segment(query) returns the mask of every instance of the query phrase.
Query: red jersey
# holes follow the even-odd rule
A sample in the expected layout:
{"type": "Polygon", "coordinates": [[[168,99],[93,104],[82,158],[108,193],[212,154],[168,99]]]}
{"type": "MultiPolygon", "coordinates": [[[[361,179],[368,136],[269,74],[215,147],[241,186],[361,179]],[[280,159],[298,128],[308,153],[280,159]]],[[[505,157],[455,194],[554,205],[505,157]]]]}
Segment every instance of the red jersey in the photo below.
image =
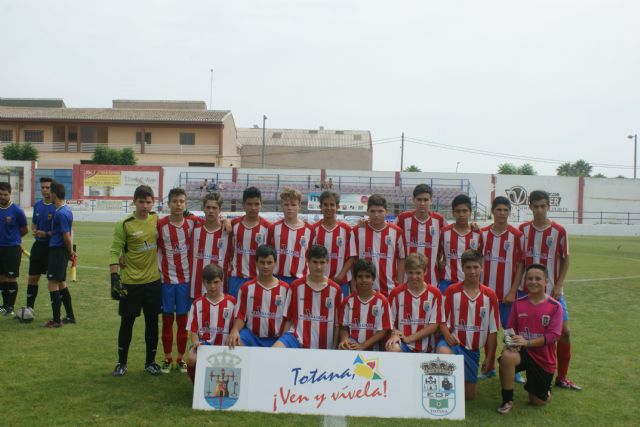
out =
{"type": "Polygon", "coordinates": [[[246,227],[243,223],[244,216],[232,219],[232,236],[233,249],[231,271],[231,276],[248,278],[257,276],[255,253],[259,246],[267,243],[268,230],[270,223],[265,219],[260,217],[258,223],[250,228],[246,227]]]}
{"type": "Polygon", "coordinates": [[[268,240],[268,244],[274,247],[277,253],[276,266],[274,274],[287,277],[301,277],[306,274],[306,254],[315,236],[315,234],[312,226],[306,223],[294,229],[286,225],[283,218],[274,223],[269,227],[268,240]]]}
{"type": "Polygon", "coordinates": [[[223,345],[231,329],[234,317],[233,314],[236,301],[232,296],[224,294],[222,300],[217,303],[212,302],[204,295],[196,299],[192,304],[188,317],[187,325],[186,329],[193,333],[197,333],[201,343],[207,343],[213,345],[223,345]]]}
{"type": "Polygon", "coordinates": [[[333,349],[334,327],[339,324],[338,314],[342,303],[342,292],[340,287],[330,279],[322,290],[316,291],[306,284],[306,276],[293,282],[290,288],[285,317],[293,322],[292,331],[297,338],[303,348],[322,349],[333,349]]]}
{"type": "Polygon", "coordinates": [[[215,231],[211,232],[204,227],[204,225],[199,225],[194,230],[192,234],[191,255],[191,275],[190,297],[193,299],[205,294],[206,291],[202,284],[201,274],[204,267],[209,264],[216,264],[225,270],[231,256],[231,235],[222,227],[215,231]]]}
{"type": "Polygon", "coordinates": [[[285,282],[279,280],[277,285],[269,289],[266,288],[255,279],[247,282],[240,287],[238,294],[238,303],[236,306],[235,318],[244,320],[247,328],[251,330],[256,337],[264,338],[271,337],[276,337],[281,334],[282,320],[284,313],[289,287],[285,282]]]}
{"type": "MultiPolygon", "coordinates": [[[[414,295],[408,288],[407,283],[395,288],[390,295],[390,303],[391,317],[396,329],[400,330],[405,337],[411,335],[431,324],[439,324],[445,322],[442,301],[442,296],[439,290],[434,286],[428,286],[418,295],[414,295]]],[[[433,334],[418,341],[405,344],[415,352],[432,352],[435,348],[436,344],[434,334],[433,334]]]]}
{"type": "Polygon", "coordinates": [[[545,336],[545,345],[542,347],[532,347],[525,349],[532,358],[541,368],[550,373],[555,373],[557,361],[556,350],[556,344],[562,332],[563,316],[563,310],[561,304],[551,297],[547,297],[543,302],[534,305],[527,296],[517,300],[513,305],[510,316],[507,323],[507,328],[513,328],[516,334],[521,336],[526,339],[532,340],[541,336],[545,336]]]}
{"type": "MultiPolygon", "coordinates": [[[[569,246],[568,237],[565,228],[561,225],[553,220],[547,228],[541,229],[537,229],[530,220],[520,225],[519,229],[523,233],[524,259],[524,264],[525,268],[532,264],[537,263],[544,265],[548,271],[548,285],[546,291],[550,296],[560,273],[560,259],[569,256],[569,246]]],[[[523,290],[527,291],[525,285],[523,290]]]]}
{"type": "Polygon", "coordinates": [[[397,226],[393,224],[387,224],[380,230],[375,230],[367,223],[353,228],[351,236],[350,247],[350,256],[355,256],[359,259],[371,260],[376,268],[377,275],[373,285],[374,290],[381,292],[385,297],[388,296],[395,286],[397,274],[397,261],[405,258],[405,247],[402,230],[397,226]]]}
{"type": "Polygon", "coordinates": [[[481,229],[481,240],[482,247],[479,249],[484,257],[484,267],[480,281],[491,288],[495,292],[498,299],[501,303],[511,288],[518,265],[523,260],[522,234],[519,230],[508,224],[508,228],[500,234],[497,234],[488,226],[481,229]]]}
{"type": "Polygon", "coordinates": [[[484,347],[489,334],[497,332],[499,323],[499,316],[498,301],[496,295],[488,286],[480,285],[480,293],[473,299],[469,298],[463,288],[463,281],[448,287],[444,295],[445,318],[450,332],[459,339],[461,345],[470,350],[478,350],[484,347]]]}
{"type": "MultiPolygon", "coordinates": [[[[351,229],[349,225],[343,222],[339,221],[335,227],[329,230],[322,224],[322,221],[318,221],[313,226],[315,233],[313,244],[322,245],[327,249],[329,255],[330,261],[325,269],[324,275],[332,279],[340,273],[349,255],[350,237],[351,229]]],[[[344,281],[351,281],[351,272],[348,271],[344,281]]]]}
{"type": "Polygon", "coordinates": [[[380,292],[375,292],[373,296],[367,301],[362,301],[356,293],[350,295],[343,303],[340,315],[341,326],[349,327],[350,338],[359,343],[363,343],[377,332],[383,330],[391,330],[393,326],[392,324],[389,305],[387,299],[380,292]]]}
{"type": "Polygon", "coordinates": [[[480,237],[480,233],[472,230],[461,236],[454,228],[454,223],[445,227],[441,236],[440,249],[444,255],[445,266],[444,271],[444,279],[454,283],[464,280],[464,274],[462,269],[461,256],[467,250],[471,249],[476,250],[481,247],[480,237]]]}
{"type": "Polygon", "coordinates": [[[196,225],[202,222],[202,219],[193,216],[185,217],[181,226],[176,226],[170,223],[170,216],[166,216],[158,220],[157,224],[158,236],[157,244],[158,248],[158,258],[162,279],[162,283],[169,284],[181,284],[190,282],[190,249],[192,233],[196,225]]]}
{"type": "Polygon", "coordinates": [[[437,258],[439,250],[440,238],[442,231],[447,224],[443,216],[435,212],[431,212],[429,216],[425,221],[421,221],[416,218],[414,211],[407,211],[399,214],[393,222],[403,230],[403,236],[406,248],[405,251],[406,255],[413,253],[419,253],[425,255],[428,261],[426,279],[427,283],[438,285],[437,258]]]}

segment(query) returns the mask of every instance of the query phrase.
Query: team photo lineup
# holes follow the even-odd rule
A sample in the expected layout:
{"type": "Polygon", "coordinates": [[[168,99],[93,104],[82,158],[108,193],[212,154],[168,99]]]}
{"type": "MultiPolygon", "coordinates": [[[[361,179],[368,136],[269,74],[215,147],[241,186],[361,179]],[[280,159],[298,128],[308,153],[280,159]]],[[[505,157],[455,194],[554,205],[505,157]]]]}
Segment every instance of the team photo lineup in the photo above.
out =
{"type": "MultiPolygon", "coordinates": [[[[548,218],[549,194],[544,191],[531,191],[528,202],[534,219],[516,227],[508,223],[512,203],[500,195],[491,202],[492,224],[482,228],[472,221],[472,200],[463,193],[454,198],[451,206],[454,222],[447,224],[442,214],[431,211],[432,188],[422,183],[413,188],[414,210],[403,212],[388,223],[386,198],[376,193],[367,198],[367,217],[352,226],[338,219],[339,193],[325,189],[319,197],[322,219],[312,224],[299,219],[303,195],[296,189],[283,189],[280,194],[281,219],[271,223],[260,215],[263,203],[259,187],[246,187],[242,195],[243,216],[231,219],[224,217],[222,195],[210,191],[202,200],[203,218],[187,211],[187,194],[182,188],[171,188],[167,200],[169,214],[162,217],[153,210],[157,202],[152,188],[142,185],[134,190],[133,211],[115,224],[109,258],[111,298],[118,301],[117,364],[111,374],[119,378],[128,371],[128,356],[136,317],[144,315],[145,371],[152,375],[184,372],[194,381],[198,347],[204,345],[403,352],[419,352],[463,355],[466,400],[475,399],[477,382],[498,375],[500,382],[498,414],[508,414],[513,408],[515,383],[523,384],[530,403],[541,407],[550,401],[552,387],[578,391],[582,389],[568,378],[571,350],[569,315],[563,289],[569,266],[569,243],[565,227],[548,218]],[[504,343],[501,354],[497,354],[499,338],[504,343]],[[163,355],[155,355],[161,340],[163,355]]],[[[52,315],[45,328],[78,327],[67,282],[67,267],[71,261],[70,280],[74,281],[76,255],[72,212],[65,202],[65,186],[49,178],[40,178],[41,201],[35,204],[30,225],[23,210],[11,201],[11,184],[0,181],[0,285],[2,292],[1,314],[25,322],[33,321],[41,274],[46,276],[52,315]],[[26,305],[16,308],[22,254],[29,258],[26,305]],[[35,241],[29,251],[22,247],[22,237],[31,232],[35,241]]]]}

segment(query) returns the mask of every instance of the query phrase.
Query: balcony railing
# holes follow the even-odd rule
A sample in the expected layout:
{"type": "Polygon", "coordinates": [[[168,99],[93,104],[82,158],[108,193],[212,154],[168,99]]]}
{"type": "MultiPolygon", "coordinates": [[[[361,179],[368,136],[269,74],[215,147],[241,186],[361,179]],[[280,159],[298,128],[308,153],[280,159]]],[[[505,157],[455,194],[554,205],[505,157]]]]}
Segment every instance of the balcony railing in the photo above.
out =
{"type": "MultiPolygon", "coordinates": [[[[96,146],[101,145],[116,149],[132,148],[136,154],[142,154],[140,144],[109,144],[69,142],[67,151],[64,142],[44,142],[42,143],[31,143],[42,153],[83,153],[90,154],[95,151],[96,146]]],[[[162,144],[146,144],[144,147],[145,154],[174,155],[193,155],[216,156],[219,154],[219,146],[215,145],[196,145],[162,144]]],[[[10,142],[0,142],[0,150],[9,143],[10,142]]]]}

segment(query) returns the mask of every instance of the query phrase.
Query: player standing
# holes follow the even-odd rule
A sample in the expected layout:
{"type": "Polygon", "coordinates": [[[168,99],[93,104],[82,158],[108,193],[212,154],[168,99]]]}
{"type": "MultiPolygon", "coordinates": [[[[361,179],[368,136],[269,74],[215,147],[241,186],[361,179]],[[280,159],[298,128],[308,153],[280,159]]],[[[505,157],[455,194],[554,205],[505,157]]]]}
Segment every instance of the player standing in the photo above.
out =
{"type": "Polygon", "coordinates": [[[19,277],[19,273],[21,258],[21,246],[22,238],[28,231],[26,217],[22,208],[11,201],[11,195],[12,189],[10,183],[6,182],[0,182],[0,288],[2,292],[3,304],[0,308],[0,314],[9,317],[15,316],[14,307],[18,290],[17,277],[19,277]]]}
{"type": "MultiPolygon", "coordinates": [[[[533,220],[521,224],[519,228],[523,233],[524,245],[524,264],[525,268],[533,264],[542,264],[547,268],[549,277],[547,293],[560,302],[563,308],[563,321],[562,332],[557,347],[558,369],[555,385],[561,388],[579,391],[582,388],[567,378],[571,355],[571,346],[568,309],[564,297],[564,283],[569,267],[569,245],[568,236],[564,227],[560,224],[547,218],[551,199],[546,191],[536,190],[529,194],[529,206],[533,214],[533,220]]],[[[523,291],[527,292],[526,283],[523,291]]]]}

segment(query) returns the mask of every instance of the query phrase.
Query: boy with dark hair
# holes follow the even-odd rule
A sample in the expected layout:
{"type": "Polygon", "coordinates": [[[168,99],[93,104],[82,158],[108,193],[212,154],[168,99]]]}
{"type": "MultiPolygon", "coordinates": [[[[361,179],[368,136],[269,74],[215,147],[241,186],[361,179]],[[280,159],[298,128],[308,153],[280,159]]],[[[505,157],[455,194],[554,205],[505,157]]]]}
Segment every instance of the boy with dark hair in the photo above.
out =
{"type": "MultiPolygon", "coordinates": [[[[578,391],[582,388],[567,378],[571,355],[571,346],[569,322],[569,316],[566,303],[563,295],[565,279],[569,268],[569,243],[566,229],[560,224],[547,218],[550,205],[550,196],[546,191],[536,190],[529,193],[529,207],[533,214],[533,220],[521,224],[519,228],[523,234],[524,246],[524,268],[534,264],[542,264],[548,269],[548,282],[547,293],[558,301],[563,307],[563,321],[562,332],[557,347],[558,369],[555,385],[560,388],[578,391]]],[[[526,282],[523,290],[527,292],[526,282]]]]}
{"type": "Polygon", "coordinates": [[[313,227],[300,219],[298,215],[301,205],[301,193],[294,189],[284,189],[280,195],[280,205],[285,217],[269,226],[268,243],[276,249],[277,256],[275,273],[277,277],[290,285],[306,273],[306,254],[315,236],[313,227]]]}
{"type": "Polygon", "coordinates": [[[289,293],[289,287],[287,283],[277,278],[274,274],[276,259],[276,253],[273,247],[265,244],[257,248],[255,255],[258,273],[257,278],[243,284],[238,293],[234,324],[228,337],[226,344],[231,347],[238,346],[272,347],[281,333],[286,301],[289,293]]]}
{"type": "Polygon", "coordinates": [[[177,326],[176,339],[177,348],[176,367],[182,373],[187,373],[187,365],[183,359],[188,340],[186,325],[190,302],[189,293],[190,289],[190,253],[192,234],[196,225],[202,222],[200,218],[191,215],[185,216],[186,203],[187,199],[185,191],[181,188],[174,188],[169,191],[168,198],[168,204],[171,214],[158,220],[158,261],[161,273],[162,287],[162,343],[165,356],[160,370],[164,373],[170,373],[173,363],[173,334],[174,314],[177,326]]]}
{"type": "Polygon", "coordinates": [[[149,186],[141,185],[134,192],[133,201],[136,209],[116,224],[110,254],[111,290],[112,299],[119,300],[119,313],[121,321],[118,337],[118,363],[113,372],[114,377],[126,374],[128,354],[135,319],[140,315],[141,309],[144,313],[146,353],[145,371],[153,375],[161,375],[160,366],[155,363],[155,357],[158,341],[158,317],[162,307],[162,288],[157,258],[158,218],[156,213],[152,211],[154,203],[154,192],[149,186]],[[119,270],[122,274],[122,284],[120,275],[119,270]]]}
{"type": "Polygon", "coordinates": [[[287,299],[283,332],[287,330],[273,346],[277,347],[323,349],[335,349],[337,342],[339,321],[338,316],[342,301],[342,293],[340,287],[333,281],[324,275],[325,268],[328,261],[328,251],[324,246],[312,245],[309,250],[308,257],[308,275],[293,282],[287,299]]]}
{"type": "Polygon", "coordinates": [[[440,246],[439,263],[444,275],[438,286],[443,296],[447,287],[454,283],[464,280],[464,273],[461,262],[461,257],[464,252],[470,249],[475,251],[481,246],[479,230],[475,229],[470,225],[469,220],[472,213],[472,203],[470,197],[464,194],[460,194],[455,197],[452,202],[452,209],[455,222],[445,227],[440,239],[440,246]]]}
{"type": "Polygon", "coordinates": [[[350,291],[351,270],[354,260],[349,254],[351,232],[351,228],[347,223],[337,220],[337,213],[340,202],[339,195],[335,192],[330,190],[326,190],[319,196],[320,207],[323,217],[322,219],[313,225],[315,236],[313,243],[324,246],[327,250],[330,258],[325,268],[325,275],[342,287],[343,294],[346,298],[350,291]]]}
{"type": "Polygon", "coordinates": [[[2,293],[3,303],[0,309],[0,314],[9,317],[15,316],[14,307],[18,290],[17,277],[19,277],[19,273],[21,258],[21,248],[22,238],[28,231],[26,217],[22,208],[11,201],[11,195],[12,189],[10,183],[6,182],[0,182],[0,288],[2,293]]]}
{"type": "Polygon", "coordinates": [[[435,336],[440,324],[445,322],[444,317],[441,293],[436,287],[425,282],[424,278],[428,267],[428,262],[425,255],[413,252],[405,260],[405,268],[407,279],[406,283],[395,288],[392,292],[390,298],[391,317],[393,324],[398,328],[393,330],[391,335],[386,344],[386,350],[394,352],[434,352],[436,343],[435,336]]]}
{"type": "Polygon", "coordinates": [[[391,320],[389,304],[385,296],[375,290],[373,286],[376,275],[376,268],[371,260],[356,260],[354,267],[354,276],[357,290],[344,300],[339,316],[340,322],[340,333],[338,349],[345,350],[379,350],[381,344],[393,326],[391,320]]]}
{"type": "Polygon", "coordinates": [[[438,266],[437,262],[438,258],[440,239],[441,234],[444,228],[447,224],[443,216],[436,212],[430,210],[433,198],[433,192],[430,186],[426,184],[418,184],[413,191],[413,196],[414,210],[400,213],[394,221],[403,231],[403,235],[406,247],[405,253],[408,255],[412,253],[419,253],[426,256],[428,264],[425,279],[427,283],[437,286],[438,282],[438,266]]]}
{"type": "Polygon", "coordinates": [[[53,318],[43,326],[50,328],[57,328],[62,326],[60,313],[61,303],[64,304],[67,314],[67,323],[76,323],[72,307],[71,296],[65,282],[68,261],[75,256],[73,248],[73,215],[71,209],[65,204],[65,186],[54,181],[51,185],[51,198],[56,210],[53,217],[51,227],[51,237],[49,241],[48,261],[47,268],[48,289],[50,294],[53,318]]]}
{"type": "MultiPolygon", "coordinates": [[[[497,298],[494,292],[488,287],[481,284],[480,279],[483,266],[483,255],[473,250],[466,250],[461,257],[462,268],[464,272],[464,281],[449,286],[444,295],[444,306],[446,323],[441,323],[440,330],[442,337],[437,346],[437,353],[444,354],[456,354],[464,356],[465,374],[465,399],[470,400],[475,399],[480,354],[479,350],[487,343],[490,350],[496,348],[495,343],[499,326],[499,315],[497,298]]],[[[494,354],[489,353],[486,357],[490,360],[494,359],[494,354]]]]}
{"type": "Polygon", "coordinates": [[[386,200],[382,195],[374,194],[367,200],[367,212],[369,220],[354,227],[351,234],[350,255],[362,260],[371,260],[378,274],[373,285],[375,290],[380,292],[386,298],[397,284],[404,281],[404,269],[405,247],[402,230],[396,225],[387,223],[385,219],[387,208],[386,200]]]}
{"type": "Polygon", "coordinates": [[[256,251],[259,246],[266,244],[270,223],[259,215],[262,205],[261,193],[259,189],[255,187],[247,187],[243,193],[243,201],[242,205],[245,213],[242,217],[232,219],[232,258],[230,276],[228,280],[228,293],[237,298],[239,287],[258,275],[256,267],[256,251]]]}
{"type": "Polygon", "coordinates": [[[187,329],[190,333],[192,346],[189,352],[187,364],[189,377],[194,383],[197,358],[197,350],[200,345],[224,345],[231,328],[236,300],[232,296],[224,294],[224,273],[222,267],[217,264],[207,264],[203,269],[200,275],[202,282],[202,286],[206,289],[206,293],[195,300],[192,305],[188,316],[187,329]]]}
{"type": "Polygon", "coordinates": [[[545,294],[548,277],[547,270],[542,264],[530,264],[527,269],[525,280],[529,292],[528,296],[519,299],[514,303],[507,325],[512,335],[505,335],[505,346],[499,361],[502,392],[502,405],[496,409],[501,414],[506,414],[513,409],[514,376],[516,372],[527,371],[527,381],[524,387],[529,393],[529,403],[536,406],[543,406],[550,397],[551,386],[556,366],[556,351],[555,346],[562,329],[562,305],[553,298],[545,294]]]}

